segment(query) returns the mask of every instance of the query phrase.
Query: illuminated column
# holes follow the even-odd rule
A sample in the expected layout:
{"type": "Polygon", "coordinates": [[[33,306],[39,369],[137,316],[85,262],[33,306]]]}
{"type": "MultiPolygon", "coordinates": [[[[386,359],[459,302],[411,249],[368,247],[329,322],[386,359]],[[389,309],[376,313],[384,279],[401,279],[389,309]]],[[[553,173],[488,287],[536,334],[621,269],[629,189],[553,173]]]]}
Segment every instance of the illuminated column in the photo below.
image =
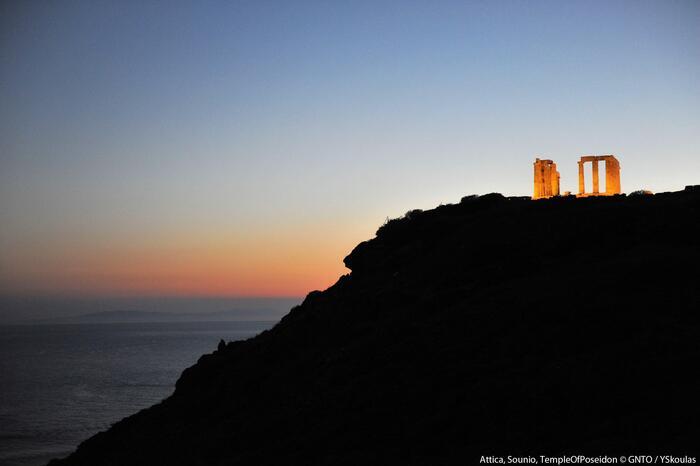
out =
{"type": "Polygon", "coordinates": [[[599,191],[599,177],[598,164],[598,160],[593,160],[592,163],[592,173],[593,193],[598,195],[599,191]]]}
{"type": "Polygon", "coordinates": [[[614,164],[610,158],[605,158],[605,168],[606,190],[606,194],[614,194],[615,192],[614,179],[614,173],[613,175],[614,170],[612,166],[614,164]]]}
{"type": "Polygon", "coordinates": [[[549,198],[560,194],[559,177],[559,172],[557,171],[556,164],[551,160],[544,160],[536,159],[533,165],[533,199],[549,198]]]}
{"type": "Polygon", "coordinates": [[[579,187],[579,195],[583,195],[585,191],[584,169],[584,162],[579,160],[578,165],[579,187]]]}
{"type": "Polygon", "coordinates": [[[606,194],[618,194],[621,192],[620,181],[620,169],[619,162],[613,157],[607,157],[606,160],[606,194]]]}
{"type": "Polygon", "coordinates": [[[551,186],[551,192],[552,196],[559,196],[560,192],[559,183],[559,179],[560,175],[556,167],[556,163],[551,163],[551,177],[549,181],[551,186]]]}

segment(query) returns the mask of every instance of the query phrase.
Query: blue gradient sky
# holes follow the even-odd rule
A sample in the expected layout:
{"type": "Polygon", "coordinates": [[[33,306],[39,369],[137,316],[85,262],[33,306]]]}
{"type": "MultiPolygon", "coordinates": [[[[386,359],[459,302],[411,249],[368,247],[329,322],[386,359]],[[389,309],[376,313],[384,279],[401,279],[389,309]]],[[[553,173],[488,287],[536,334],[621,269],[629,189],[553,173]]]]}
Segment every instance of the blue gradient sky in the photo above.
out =
{"type": "Polygon", "coordinates": [[[371,237],[379,224],[412,208],[427,208],[474,193],[532,194],[531,165],[536,156],[556,159],[562,174],[562,190],[577,190],[576,160],[583,154],[616,154],[622,165],[622,189],[676,190],[700,180],[700,1],[312,2],[91,2],[5,1],[0,8],[0,293],[55,293],[79,295],[177,294],[253,296],[295,296],[330,285],[344,270],[341,259],[357,242],[371,237]]]}

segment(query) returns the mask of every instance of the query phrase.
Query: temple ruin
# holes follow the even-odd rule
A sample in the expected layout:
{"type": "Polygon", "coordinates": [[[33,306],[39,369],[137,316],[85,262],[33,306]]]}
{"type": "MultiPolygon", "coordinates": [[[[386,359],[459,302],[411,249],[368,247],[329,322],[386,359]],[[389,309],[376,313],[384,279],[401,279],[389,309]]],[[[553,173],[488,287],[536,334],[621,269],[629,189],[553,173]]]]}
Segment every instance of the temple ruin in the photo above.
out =
{"type": "Polygon", "coordinates": [[[577,197],[596,196],[602,196],[620,194],[621,190],[620,177],[620,165],[618,160],[612,155],[604,155],[600,156],[582,156],[578,163],[579,183],[579,191],[577,197]],[[593,191],[590,193],[586,193],[585,188],[584,165],[587,161],[592,163],[592,181],[593,191]],[[599,161],[605,161],[605,191],[601,193],[599,190],[599,161]]]}
{"type": "MultiPolygon", "coordinates": [[[[620,172],[620,164],[614,155],[601,155],[599,156],[582,156],[578,162],[579,186],[577,197],[600,196],[616,195],[621,193],[620,172]],[[592,163],[592,192],[586,192],[585,185],[584,164],[588,162],[592,163]],[[600,193],[599,162],[605,161],[605,190],[600,193]]],[[[534,167],[534,191],[532,199],[544,199],[560,195],[560,175],[555,164],[552,160],[535,158],[534,167]]],[[[564,195],[570,195],[567,190],[564,195]]]]}
{"type": "Polygon", "coordinates": [[[556,164],[551,160],[541,160],[537,157],[534,166],[534,192],[533,199],[549,198],[549,197],[560,195],[560,175],[556,168],[556,164]]]}

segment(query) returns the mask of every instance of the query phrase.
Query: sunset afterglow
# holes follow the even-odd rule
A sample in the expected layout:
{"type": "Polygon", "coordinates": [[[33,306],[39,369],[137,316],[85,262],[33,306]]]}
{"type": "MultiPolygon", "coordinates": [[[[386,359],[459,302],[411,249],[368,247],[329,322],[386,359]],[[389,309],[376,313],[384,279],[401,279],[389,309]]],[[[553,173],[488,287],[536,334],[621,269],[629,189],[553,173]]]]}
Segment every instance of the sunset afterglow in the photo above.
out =
{"type": "Polygon", "coordinates": [[[348,271],[341,262],[357,243],[371,238],[382,222],[411,210],[458,202],[463,195],[491,193],[531,196],[533,159],[555,159],[561,174],[561,191],[578,192],[576,159],[587,154],[615,154],[622,162],[623,192],[643,189],[658,192],[682,189],[700,178],[700,92],[697,83],[700,9],[697,2],[463,2],[348,2],[236,2],[216,4],[184,3],[162,8],[148,2],[5,2],[0,13],[0,295],[58,295],[298,296],[327,287],[348,271]]]}

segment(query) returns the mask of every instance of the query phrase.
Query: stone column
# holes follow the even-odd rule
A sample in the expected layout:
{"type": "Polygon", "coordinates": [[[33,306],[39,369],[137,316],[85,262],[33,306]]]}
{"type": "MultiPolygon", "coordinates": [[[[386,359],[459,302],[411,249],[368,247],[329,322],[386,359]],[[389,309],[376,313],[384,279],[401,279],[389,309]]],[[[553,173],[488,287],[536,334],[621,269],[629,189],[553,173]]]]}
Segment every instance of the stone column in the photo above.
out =
{"type": "Polygon", "coordinates": [[[546,161],[538,159],[535,160],[534,167],[534,194],[533,198],[538,199],[543,198],[547,196],[545,187],[546,181],[545,175],[546,171],[546,161]]]}
{"type": "Polygon", "coordinates": [[[593,193],[598,195],[599,191],[599,179],[598,160],[593,160],[592,163],[592,177],[593,193]]]}
{"type": "Polygon", "coordinates": [[[620,183],[620,177],[619,172],[620,170],[619,163],[616,159],[612,158],[608,158],[606,161],[606,194],[618,194],[621,192],[620,183]]]}
{"type": "Polygon", "coordinates": [[[584,194],[585,190],[584,170],[584,166],[583,161],[579,161],[578,164],[579,187],[579,195],[580,195],[584,194]]]}
{"type": "Polygon", "coordinates": [[[560,192],[559,185],[559,173],[557,169],[556,163],[551,163],[551,177],[550,181],[551,191],[552,196],[559,196],[560,192]]]}
{"type": "Polygon", "coordinates": [[[538,200],[541,196],[540,179],[540,168],[539,159],[536,159],[533,165],[534,169],[534,183],[533,198],[538,200]]]}

